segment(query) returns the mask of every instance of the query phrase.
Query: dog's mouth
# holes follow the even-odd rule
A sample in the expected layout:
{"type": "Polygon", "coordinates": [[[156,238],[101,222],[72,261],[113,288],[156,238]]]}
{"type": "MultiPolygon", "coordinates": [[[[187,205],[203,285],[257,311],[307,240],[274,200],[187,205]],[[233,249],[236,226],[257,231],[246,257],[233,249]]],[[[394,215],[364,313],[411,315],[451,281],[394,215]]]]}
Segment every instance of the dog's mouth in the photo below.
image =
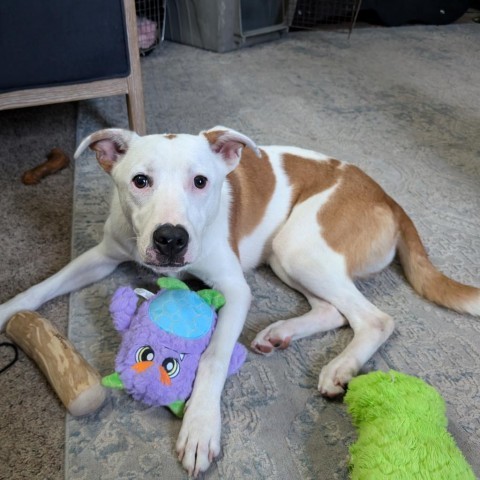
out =
{"type": "Polygon", "coordinates": [[[168,256],[160,254],[159,252],[153,249],[147,249],[146,256],[144,263],[147,266],[153,269],[160,271],[176,271],[186,267],[188,263],[183,256],[168,256]]]}
{"type": "Polygon", "coordinates": [[[159,275],[168,275],[180,272],[186,267],[188,266],[188,263],[153,263],[149,262],[144,264],[145,266],[154,272],[159,275]]]}
{"type": "Polygon", "coordinates": [[[167,269],[171,270],[174,269],[178,269],[186,267],[189,264],[185,262],[165,262],[161,263],[153,262],[148,262],[145,264],[151,267],[163,269],[167,269]]]}

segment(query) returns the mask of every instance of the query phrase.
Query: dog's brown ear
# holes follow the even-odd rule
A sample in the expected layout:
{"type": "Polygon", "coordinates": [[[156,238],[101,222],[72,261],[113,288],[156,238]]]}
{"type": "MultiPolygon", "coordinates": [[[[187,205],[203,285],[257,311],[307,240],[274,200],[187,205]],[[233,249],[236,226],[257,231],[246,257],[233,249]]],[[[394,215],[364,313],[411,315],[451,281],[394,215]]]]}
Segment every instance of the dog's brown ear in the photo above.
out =
{"type": "Polygon", "coordinates": [[[83,151],[88,147],[96,152],[96,157],[99,163],[106,172],[110,173],[115,164],[127,151],[133,138],[138,134],[127,130],[119,129],[104,129],[94,133],[83,140],[77,149],[74,156],[78,158],[83,151]]]}
{"type": "Polygon", "coordinates": [[[235,168],[240,158],[241,152],[244,147],[248,147],[252,149],[257,156],[261,156],[258,148],[254,142],[248,137],[240,133],[225,127],[218,126],[202,133],[208,141],[212,150],[216,153],[220,154],[230,168],[235,168]]]}

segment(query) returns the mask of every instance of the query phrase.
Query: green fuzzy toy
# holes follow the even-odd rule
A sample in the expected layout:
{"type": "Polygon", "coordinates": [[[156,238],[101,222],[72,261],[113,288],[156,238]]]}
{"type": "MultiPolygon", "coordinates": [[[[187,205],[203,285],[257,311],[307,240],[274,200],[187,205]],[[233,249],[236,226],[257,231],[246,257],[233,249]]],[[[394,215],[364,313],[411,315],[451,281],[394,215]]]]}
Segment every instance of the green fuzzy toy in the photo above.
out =
{"type": "Polygon", "coordinates": [[[435,389],[419,378],[393,371],[387,373],[379,371],[357,377],[351,380],[344,400],[358,430],[358,439],[350,448],[351,480],[377,480],[384,479],[407,480],[417,479],[448,480],[475,480],[475,475],[446,428],[448,422],[445,414],[446,410],[444,400],[435,389]]]}

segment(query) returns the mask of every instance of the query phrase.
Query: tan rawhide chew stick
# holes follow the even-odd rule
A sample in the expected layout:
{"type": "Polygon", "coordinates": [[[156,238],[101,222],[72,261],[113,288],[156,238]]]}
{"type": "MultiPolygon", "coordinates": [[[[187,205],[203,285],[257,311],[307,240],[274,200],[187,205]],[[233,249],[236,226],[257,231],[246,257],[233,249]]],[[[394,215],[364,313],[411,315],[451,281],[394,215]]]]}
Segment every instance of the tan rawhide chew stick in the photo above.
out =
{"type": "Polygon", "coordinates": [[[99,408],[105,399],[106,393],[104,388],[101,384],[101,378],[99,374],[80,354],[75,348],[49,321],[32,311],[21,311],[13,316],[9,321],[6,328],[6,333],[40,368],[65,406],[72,415],[77,416],[88,414],[99,408]]]}

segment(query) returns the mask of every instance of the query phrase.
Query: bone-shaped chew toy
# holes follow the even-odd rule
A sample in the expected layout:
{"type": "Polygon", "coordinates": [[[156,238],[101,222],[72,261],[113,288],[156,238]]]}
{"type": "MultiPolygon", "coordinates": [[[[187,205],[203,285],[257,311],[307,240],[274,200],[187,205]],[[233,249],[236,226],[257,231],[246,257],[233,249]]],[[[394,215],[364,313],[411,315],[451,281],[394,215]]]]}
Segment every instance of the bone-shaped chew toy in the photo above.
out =
{"type": "Polygon", "coordinates": [[[22,182],[26,185],[31,185],[39,183],[45,176],[53,174],[67,167],[69,163],[69,157],[64,151],[58,148],[53,148],[47,156],[47,160],[41,164],[25,172],[22,176],[22,182]]]}
{"type": "Polygon", "coordinates": [[[98,372],[82,357],[69,340],[64,337],[47,319],[41,317],[38,313],[30,311],[23,311],[14,315],[7,324],[6,329],[7,335],[38,365],[69,412],[75,416],[86,415],[98,409],[104,401],[106,396],[106,390],[101,384],[101,378],[98,372]]]}

